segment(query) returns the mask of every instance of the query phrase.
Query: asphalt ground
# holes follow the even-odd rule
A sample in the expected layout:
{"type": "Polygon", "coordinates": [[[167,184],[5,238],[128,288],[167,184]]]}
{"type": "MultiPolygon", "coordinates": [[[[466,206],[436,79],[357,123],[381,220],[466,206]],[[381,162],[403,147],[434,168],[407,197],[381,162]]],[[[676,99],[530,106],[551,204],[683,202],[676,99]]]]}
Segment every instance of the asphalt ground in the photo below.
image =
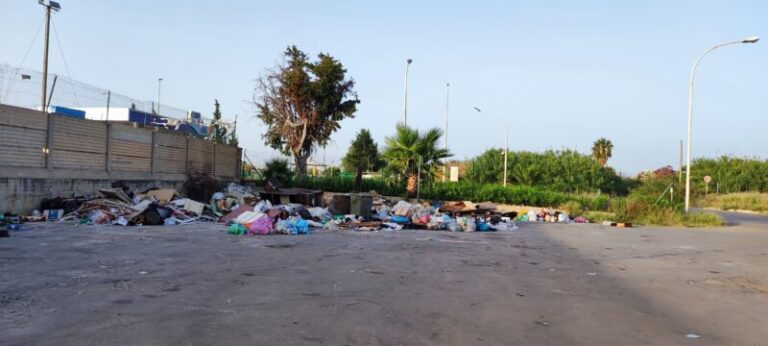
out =
{"type": "Polygon", "coordinates": [[[768,224],[765,217],[725,214],[731,226],[713,229],[643,228],[621,229],[596,225],[523,223],[518,230],[492,233],[458,233],[412,230],[363,233],[320,231],[304,236],[231,236],[222,225],[206,224],[164,227],[85,226],[51,223],[25,225],[27,230],[0,239],[0,345],[212,345],[768,345],[768,224]]]}

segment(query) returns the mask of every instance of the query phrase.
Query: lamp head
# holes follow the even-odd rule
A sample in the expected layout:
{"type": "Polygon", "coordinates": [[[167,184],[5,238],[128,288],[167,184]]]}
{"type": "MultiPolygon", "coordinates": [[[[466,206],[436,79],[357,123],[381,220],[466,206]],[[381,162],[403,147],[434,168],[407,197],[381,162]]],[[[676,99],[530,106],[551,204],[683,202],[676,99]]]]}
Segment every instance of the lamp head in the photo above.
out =
{"type": "Polygon", "coordinates": [[[407,63],[410,64],[411,64],[413,60],[409,58],[408,60],[407,58],[407,63]]]}
{"type": "Polygon", "coordinates": [[[55,1],[51,1],[39,0],[38,1],[39,4],[49,8],[54,11],[60,11],[61,9],[61,7],[59,3],[55,1]]]}
{"type": "Polygon", "coordinates": [[[476,110],[477,112],[481,112],[481,111],[478,107],[473,107],[475,111],[476,110]]]}
{"type": "Polygon", "coordinates": [[[742,43],[757,43],[759,41],[759,37],[757,36],[751,36],[753,37],[744,38],[746,39],[742,40],[742,43]]]}

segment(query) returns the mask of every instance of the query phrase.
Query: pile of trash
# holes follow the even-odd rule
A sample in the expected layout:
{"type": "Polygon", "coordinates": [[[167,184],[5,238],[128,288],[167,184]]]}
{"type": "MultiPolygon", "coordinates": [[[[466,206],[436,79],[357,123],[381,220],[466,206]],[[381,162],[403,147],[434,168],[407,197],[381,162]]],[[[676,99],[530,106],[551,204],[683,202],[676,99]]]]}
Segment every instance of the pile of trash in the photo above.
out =
{"type": "Polygon", "coordinates": [[[509,230],[516,230],[517,226],[514,221],[517,212],[498,212],[494,204],[490,203],[475,204],[467,201],[439,204],[417,203],[413,204],[402,200],[393,205],[386,200],[379,200],[371,218],[376,221],[381,222],[381,227],[397,230],[406,227],[412,229],[421,229],[458,232],[483,232],[509,230]]]}
{"type": "Polygon", "coordinates": [[[99,189],[96,197],[79,196],[70,198],[60,197],[43,199],[40,210],[34,210],[31,215],[20,218],[25,222],[48,221],[76,221],[82,224],[133,226],[131,225],[181,225],[202,221],[217,222],[226,214],[242,205],[256,202],[260,200],[241,185],[229,184],[224,191],[213,193],[209,203],[183,197],[174,189],[151,188],[134,194],[124,183],[116,182],[109,188],[99,189]]]}
{"type": "Polygon", "coordinates": [[[109,224],[126,226],[133,225],[169,225],[186,224],[202,220],[211,221],[216,220],[210,215],[205,213],[205,204],[186,198],[178,198],[178,192],[173,189],[151,189],[135,194],[126,187],[122,186],[99,190],[100,196],[83,202],[75,211],[63,215],[59,221],[78,221],[82,224],[110,225],[109,224]]]}
{"type": "Polygon", "coordinates": [[[262,200],[254,204],[245,204],[233,210],[220,220],[228,224],[227,233],[237,235],[259,235],[282,234],[296,235],[309,234],[311,228],[323,228],[332,219],[333,215],[329,213],[327,208],[315,207],[309,209],[299,204],[288,204],[273,206],[269,200],[262,200]]]}
{"type": "Polygon", "coordinates": [[[590,223],[590,221],[582,216],[571,218],[568,213],[559,211],[549,208],[550,209],[528,210],[522,210],[517,220],[523,222],[538,222],[561,223],[590,223]]]}
{"type": "Polygon", "coordinates": [[[40,208],[27,217],[22,217],[23,221],[75,221],[81,224],[108,225],[182,225],[199,222],[218,222],[226,224],[226,232],[235,235],[262,235],[279,234],[300,235],[309,234],[314,229],[365,231],[417,229],[458,232],[492,232],[518,229],[516,222],[589,222],[582,218],[570,219],[568,214],[549,209],[533,210],[510,210],[490,202],[474,203],[470,201],[417,203],[367,194],[337,194],[315,207],[261,195],[250,187],[230,183],[223,189],[208,181],[186,183],[185,189],[191,189],[193,198],[181,196],[176,190],[154,188],[135,193],[122,183],[114,183],[111,188],[99,189],[99,196],[91,197],[52,198],[44,200],[40,208]]]}

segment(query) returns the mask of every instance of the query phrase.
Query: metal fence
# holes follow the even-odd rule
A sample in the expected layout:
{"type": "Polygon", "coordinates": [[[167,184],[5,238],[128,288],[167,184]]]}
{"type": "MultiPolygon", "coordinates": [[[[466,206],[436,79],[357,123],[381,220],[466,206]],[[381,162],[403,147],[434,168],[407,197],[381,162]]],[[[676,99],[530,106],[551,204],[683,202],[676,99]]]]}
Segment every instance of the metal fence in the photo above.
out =
{"type": "Polygon", "coordinates": [[[23,174],[24,169],[37,170],[65,170],[75,176],[79,172],[92,172],[117,173],[129,177],[134,176],[149,179],[162,175],[185,175],[189,173],[207,173],[223,179],[239,178],[241,149],[231,146],[185,136],[179,133],[153,128],[142,128],[129,124],[86,120],[46,113],[19,107],[0,104],[0,172],[14,170],[16,178],[23,174]]]}

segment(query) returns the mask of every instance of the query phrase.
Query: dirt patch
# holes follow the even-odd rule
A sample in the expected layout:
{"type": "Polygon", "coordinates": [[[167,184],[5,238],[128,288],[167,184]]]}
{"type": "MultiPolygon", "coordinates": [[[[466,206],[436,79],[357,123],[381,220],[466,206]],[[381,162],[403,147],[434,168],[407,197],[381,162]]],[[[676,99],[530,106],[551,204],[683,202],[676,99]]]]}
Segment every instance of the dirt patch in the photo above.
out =
{"type": "Polygon", "coordinates": [[[728,291],[736,291],[741,293],[762,294],[768,294],[768,283],[764,282],[761,282],[744,277],[730,277],[721,279],[711,278],[704,280],[704,283],[709,286],[721,288],[728,291]]]}

